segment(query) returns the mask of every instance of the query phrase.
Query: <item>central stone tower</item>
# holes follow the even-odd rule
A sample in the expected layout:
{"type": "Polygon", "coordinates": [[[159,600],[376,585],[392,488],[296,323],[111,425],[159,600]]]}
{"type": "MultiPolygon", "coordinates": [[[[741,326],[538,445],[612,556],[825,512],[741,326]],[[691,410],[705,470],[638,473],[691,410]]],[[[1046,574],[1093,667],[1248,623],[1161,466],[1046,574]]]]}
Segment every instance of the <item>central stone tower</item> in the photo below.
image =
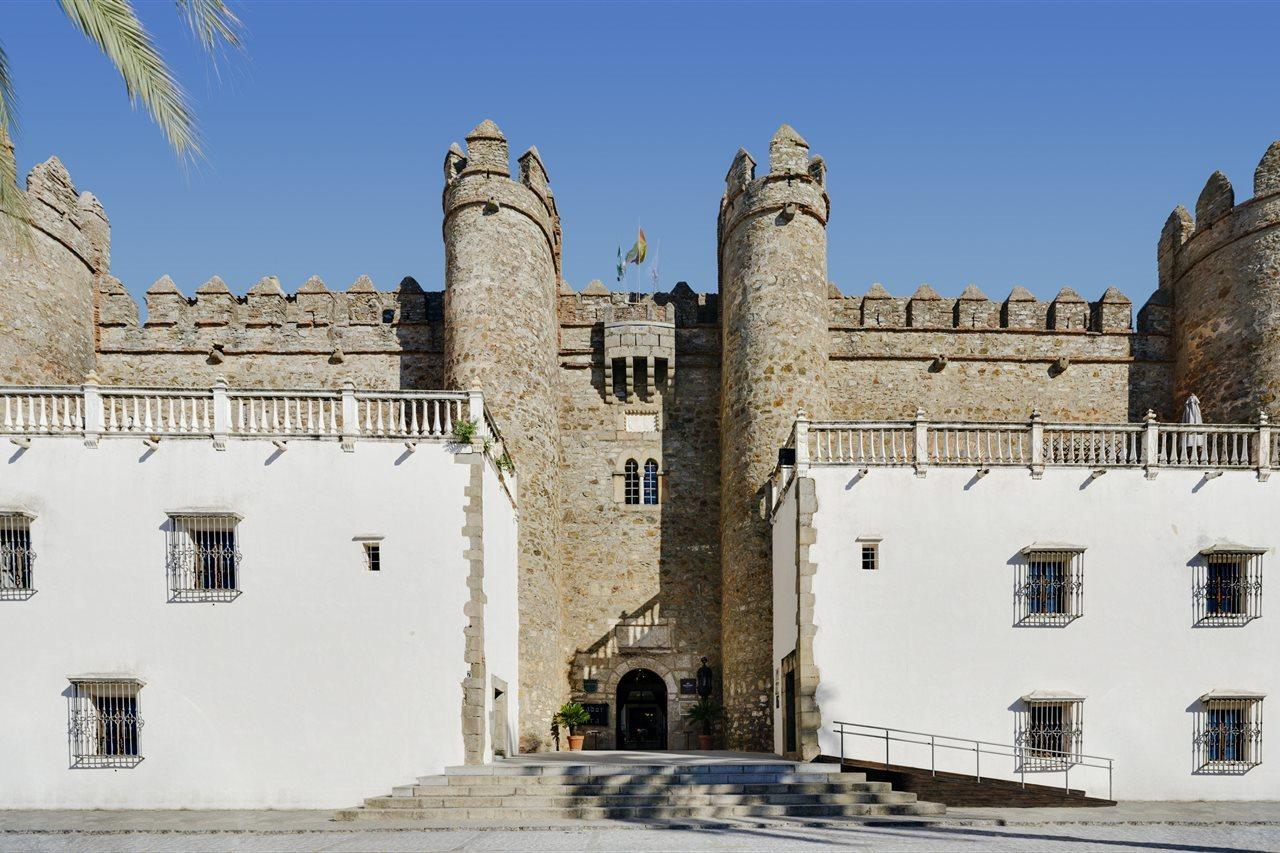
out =
{"type": "Polygon", "coordinates": [[[727,718],[729,748],[772,751],[772,578],[769,531],[760,511],[761,489],[769,477],[799,409],[818,419],[828,412],[824,377],[828,359],[828,296],[826,227],[829,214],[824,161],[809,156],[808,145],[789,125],[783,125],[770,142],[770,173],[757,180],[753,158],[741,148],[729,169],[718,221],[718,260],[722,311],[721,508],[723,688],[727,718]]]}
{"type": "Polygon", "coordinates": [[[454,389],[482,388],[499,423],[516,468],[519,495],[521,751],[534,751],[545,744],[552,714],[568,694],[566,654],[562,648],[561,583],[557,529],[560,461],[555,383],[558,366],[557,288],[560,277],[560,222],[546,172],[535,148],[519,157],[519,181],[510,179],[508,143],[496,124],[486,119],[466,136],[467,152],[451,145],[445,160],[443,235],[446,253],[445,296],[445,376],[454,389]]]}

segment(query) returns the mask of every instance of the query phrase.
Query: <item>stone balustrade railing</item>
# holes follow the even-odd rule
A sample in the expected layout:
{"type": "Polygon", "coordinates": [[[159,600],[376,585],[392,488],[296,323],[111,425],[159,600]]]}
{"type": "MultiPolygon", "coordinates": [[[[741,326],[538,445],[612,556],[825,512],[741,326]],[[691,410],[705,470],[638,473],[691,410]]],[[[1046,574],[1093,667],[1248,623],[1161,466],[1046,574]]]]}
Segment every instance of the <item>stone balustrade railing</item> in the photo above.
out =
{"type": "Polygon", "coordinates": [[[1210,474],[1228,469],[1255,470],[1260,481],[1269,478],[1273,460],[1280,457],[1280,432],[1273,433],[1266,413],[1261,413],[1258,424],[1200,424],[1160,423],[1152,412],[1142,424],[1045,423],[1037,411],[1025,423],[932,422],[919,410],[914,421],[886,422],[815,422],[799,417],[784,447],[769,489],[777,500],[797,473],[802,474],[812,466],[842,465],[863,468],[890,466],[912,467],[922,477],[930,467],[974,467],[984,472],[993,467],[1025,467],[1037,478],[1048,467],[1083,467],[1098,471],[1115,468],[1142,469],[1148,478],[1154,478],[1161,468],[1198,469],[1210,474]]]}
{"type": "Polygon", "coordinates": [[[350,450],[355,439],[392,439],[411,442],[427,440],[458,440],[460,434],[496,453],[494,459],[504,456],[501,437],[478,391],[361,391],[348,382],[339,390],[300,391],[231,389],[220,379],[209,389],[103,388],[93,382],[74,387],[0,386],[0,433],[21,440],[36,436],[81,436],[88,446],[96,446],[100,438],[132,436],[156,442],[163,438],[207,438],[222,450],[228,438],[305,439],[334,439],[350,450]]]}

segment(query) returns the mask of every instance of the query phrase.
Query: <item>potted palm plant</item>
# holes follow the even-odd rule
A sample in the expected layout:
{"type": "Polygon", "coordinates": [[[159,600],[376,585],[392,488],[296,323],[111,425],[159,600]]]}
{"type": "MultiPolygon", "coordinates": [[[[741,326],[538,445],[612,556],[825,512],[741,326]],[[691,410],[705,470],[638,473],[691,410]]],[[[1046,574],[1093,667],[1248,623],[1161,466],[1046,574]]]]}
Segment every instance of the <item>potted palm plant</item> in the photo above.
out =
{"type": "Polygon", "coordinates": [[[723,708],[712,699],[703,697],[691,706],[686,713],[689,720],[700,725],[702,729],[698,736],[698,747],[702,750],[709,750],[713,748],[712,726],[723,714],[723,708]]]}
{"type": "Polygon", "coordinates": [[[570,751],[582,750],[585,738],[583,734],[576,734],[575,730],[590,722],[590,715],[580,703],[574,702],[568,702],[563,705],[555,716],[555,722],[561,727],[568,731],[568,742],[570,751]]]}

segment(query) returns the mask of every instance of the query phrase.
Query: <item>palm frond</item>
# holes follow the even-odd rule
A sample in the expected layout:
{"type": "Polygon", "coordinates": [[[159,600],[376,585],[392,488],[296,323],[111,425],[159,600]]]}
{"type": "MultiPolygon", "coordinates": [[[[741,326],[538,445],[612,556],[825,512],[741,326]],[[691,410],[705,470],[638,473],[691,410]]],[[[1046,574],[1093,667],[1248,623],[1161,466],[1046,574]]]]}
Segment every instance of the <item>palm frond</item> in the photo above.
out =
{"type": "Polygon", "coordinates": [[[0,45],[0,208],[22,223],[29,222],[29,212],[26,193],[17,184],[17,168],[14,149],[11,139],[13,131],[16,127],[16,104],[7,55],[0,45]]]}
{"type": "Polygon", "coordinates": [[[177,7],[200,44],[206,52],[212,54],[220,42],[232,47],[239,47],[241,43],[240,38],[241,22],[223,0],[175,0],[177,7]]]}
{"type": "Polygon", "coordinates": [[[58,0],[67,17],[91,40],[96,43],[120,73],[131,101],[142,103],[175,150],[182,156],[193,156],[201,154],[194,118],[189,108],[186,96],[155,47],[135,13],[129,0],[58,0]]]}

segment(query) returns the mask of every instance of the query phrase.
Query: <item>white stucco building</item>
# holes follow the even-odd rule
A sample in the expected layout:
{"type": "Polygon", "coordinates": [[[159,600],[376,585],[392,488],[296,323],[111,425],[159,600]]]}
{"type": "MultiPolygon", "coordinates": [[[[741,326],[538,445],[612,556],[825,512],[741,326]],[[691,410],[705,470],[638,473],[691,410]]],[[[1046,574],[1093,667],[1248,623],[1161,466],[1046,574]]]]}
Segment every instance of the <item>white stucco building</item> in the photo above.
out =
{"type": "Polygon", "coordinates": [[[517,710],[516,517],[513,474],[494,465],[501,448],[476,393],[325,392],[139,391],[91,388],[10,390],[0,394],[0,426],[7,447],[0,482],[0,690],[0,802],[7,808],[336,807],[445,766],[490,758],[513,740],[517,710]],[[451,425],[461,419],[475,422],[475,443],[461,443],[451,425]]]}
{"type": "Polygon", "coordinates": [[[1114,797],[1126,799],[1274,799],[1280,795],[1280,768],[1264,759],[1263,704],[1280,686],[1280,634],[1265,598],[1280,537],[1280,478],[1269,478],[1275,451],[1269,426],[1073,425],[931,425],[922,420],[903,424],[799,424],[769,501],[774,533],[774,635],[776,748],[884,761],[899,765],[975,773],[974,739],[978,741],[981,774],[1060,786],[1069,767],[1071,787],[1108,796],[1108,766],[1114,761],[1114,797]]]}

